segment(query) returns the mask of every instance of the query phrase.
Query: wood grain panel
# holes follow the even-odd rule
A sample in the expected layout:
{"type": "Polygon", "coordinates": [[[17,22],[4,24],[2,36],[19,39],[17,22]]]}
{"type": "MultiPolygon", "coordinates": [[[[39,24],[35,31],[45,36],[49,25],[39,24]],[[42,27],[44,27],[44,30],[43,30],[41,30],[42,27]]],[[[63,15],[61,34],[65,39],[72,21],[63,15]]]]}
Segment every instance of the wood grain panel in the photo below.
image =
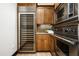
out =
{"type": "Polygon", "coordinates": [[[36,37],[36,47],[37,51],[49,51],[50,47],[49,44],[50,46],[50,40],[49,35],[45,34],[37,34],[36,37]]]}
{"type": "Polygon", "coordinates": [[[43,24],[44,20],[44,8],[40,7],[36,9],[38,10],[37,11],[36,22],[38,24],[43,24]]]}
{"type": "Polygon", "coordinates": [[[45,19],[44,23],[47,24],[52,24],[53,22],[53,9],[51,8],[45,8],[44,21],[45,19]]]}
{"type": "Polygon", "coordinates": [[[53,24],[54,22],[54,8],[52,7],[38,7],[37,10],[37,16],[36,23],[39,24],[53,24]]]}

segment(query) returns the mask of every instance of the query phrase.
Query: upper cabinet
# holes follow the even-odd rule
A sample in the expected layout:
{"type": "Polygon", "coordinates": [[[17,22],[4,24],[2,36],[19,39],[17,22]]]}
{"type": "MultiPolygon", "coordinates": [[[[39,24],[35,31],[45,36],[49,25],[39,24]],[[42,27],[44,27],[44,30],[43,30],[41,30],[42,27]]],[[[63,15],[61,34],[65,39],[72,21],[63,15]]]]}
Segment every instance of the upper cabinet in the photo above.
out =
{"type": "Polygon", "coordinates": [[[54,8],[52,7],[37,7],[37,15],[36,13],[37,17],[36,22],[38,24],[53,24],[54,16],[54,8]]]}
{"type": "Polygon", "coordinates": [[[37,7],[36,19],[36,23],[39,24],[43,24],[44,18],[44,8],[43,7],[39,7],[38,9],[37,7]]]}
{"type": "Polygon", "coordinates": [[[54,16],[53,18],[54,15],[53,14],[54,12],[52,8],[45,8],[44,11],[45,9],[44,18],[44,23],[47,24],[53,24],[54,20],[54,16]]]}

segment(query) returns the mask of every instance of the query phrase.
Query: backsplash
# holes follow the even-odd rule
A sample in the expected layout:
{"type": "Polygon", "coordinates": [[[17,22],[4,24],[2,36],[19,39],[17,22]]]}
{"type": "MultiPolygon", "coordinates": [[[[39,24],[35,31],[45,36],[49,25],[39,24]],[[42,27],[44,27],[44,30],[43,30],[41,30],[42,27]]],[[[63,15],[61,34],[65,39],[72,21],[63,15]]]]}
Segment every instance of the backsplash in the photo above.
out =
{"type": "Polygon", "coordinates": [[[46,30],[51,30],[52,29],[52,25],[48,24],[43,24],[41,25],[37,25],[37,32],[46,32],[46,30]]]}

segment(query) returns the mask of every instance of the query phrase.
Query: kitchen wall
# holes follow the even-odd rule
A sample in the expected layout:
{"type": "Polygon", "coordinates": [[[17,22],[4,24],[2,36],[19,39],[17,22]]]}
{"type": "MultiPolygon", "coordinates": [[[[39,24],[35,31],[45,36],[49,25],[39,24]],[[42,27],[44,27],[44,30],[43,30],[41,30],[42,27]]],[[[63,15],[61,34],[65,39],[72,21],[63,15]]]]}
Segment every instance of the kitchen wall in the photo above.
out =
{"type": "Polygon", "coordinates": [[[40,24],[42,25],[37,25],[36,29],[37,27],[37,32],[44,32],[42,33],[48,32],[45,30],[50,30],[51,29],[52,31],[52,25],[50,24],[40,24]]]}
{"type": "Polygon", "coordinates": [[[17,7],[15,3],[0,3],[0,56],[9,56],[14,54],[17,49],[17,7]]]}

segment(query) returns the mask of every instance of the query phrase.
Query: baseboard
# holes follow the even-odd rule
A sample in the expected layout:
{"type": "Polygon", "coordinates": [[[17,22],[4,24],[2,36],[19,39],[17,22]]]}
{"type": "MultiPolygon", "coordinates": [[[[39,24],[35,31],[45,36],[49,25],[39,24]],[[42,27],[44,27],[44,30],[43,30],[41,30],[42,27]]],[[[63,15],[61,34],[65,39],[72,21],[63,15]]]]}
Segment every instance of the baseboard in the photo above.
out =
{"type": "Polygon", "coordinates": [[[17,56],[15,55],[19,52],[17,50],[12,56],[17,56]]]}
{"type": "Polygon", "coordinates": [[[38,52],[51,52],[49,51],[35,51],[38,52]]]}
{"type": "Polygon", "coordinates": [[[58,56],[56,52],[51,52],[50,50],[51,55],[54,56],[58,56]]]}

